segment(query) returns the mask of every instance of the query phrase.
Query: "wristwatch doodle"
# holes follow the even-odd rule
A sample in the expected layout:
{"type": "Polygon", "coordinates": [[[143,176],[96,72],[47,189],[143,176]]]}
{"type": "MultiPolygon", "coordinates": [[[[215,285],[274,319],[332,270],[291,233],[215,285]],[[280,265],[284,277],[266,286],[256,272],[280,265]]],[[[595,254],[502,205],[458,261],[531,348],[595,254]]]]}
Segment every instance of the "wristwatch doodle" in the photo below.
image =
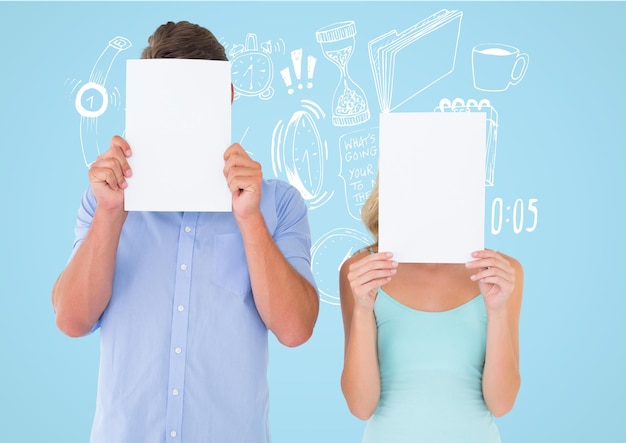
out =
{"type": "MultiPolygon", "coordinates": [[[[80,116],[80,136],[82,153],[85,163],[88,167],[101,152],[98,140],[99,117],[105,114],[110,104],[109,93],[106,88],[106,81],[112,66],[119,53],[132,46],[131,42],[126,38],[118,36],[108,42],[95,64],[90,74],[89,79],[78,91],[75,101],[75,107],[80,116]]],[[[115,105],[121,107],[117,101],[119,93],[112,95],[116,100],[115,105]]]]}
{"type": "Polygon", "coordinates": [[[312,247],[311,251],[312,269],[319,291],[321,301],[334,305],[340,305],[338,281],[339,270],[344,261],[360,249],[366,247],[372,243],[372,239],[361,232],[350,228],[335,228],[318,239],[312,247]]]}
{"type": "Polygon", "coordinates": [[[257,38],[256,34],[250,33],[246,37],[246,41],[244,49],[235,55],[231,62],[231,73],[236,99],[240,96],[257,96],[262,99],[267,100],[273,96],[274,90],[271,86],[273,78],[273,63],[271,59],[268,55],[258,48],[257,38]]]}

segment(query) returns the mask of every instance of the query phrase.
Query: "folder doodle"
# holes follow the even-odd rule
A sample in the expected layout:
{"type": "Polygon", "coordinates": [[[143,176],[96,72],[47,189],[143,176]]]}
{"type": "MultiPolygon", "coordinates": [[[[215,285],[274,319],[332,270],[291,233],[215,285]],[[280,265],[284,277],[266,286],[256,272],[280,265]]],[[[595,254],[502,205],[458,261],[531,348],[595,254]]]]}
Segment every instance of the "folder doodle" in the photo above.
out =
{"type": "Polygon", "coordinates": [[[461,11],[443,9],[399,33],[394,29],[368,42],[369,57],[379,104],[382,112],[391,112],[436,82],[454,71],[462,15],[461,11]]]}

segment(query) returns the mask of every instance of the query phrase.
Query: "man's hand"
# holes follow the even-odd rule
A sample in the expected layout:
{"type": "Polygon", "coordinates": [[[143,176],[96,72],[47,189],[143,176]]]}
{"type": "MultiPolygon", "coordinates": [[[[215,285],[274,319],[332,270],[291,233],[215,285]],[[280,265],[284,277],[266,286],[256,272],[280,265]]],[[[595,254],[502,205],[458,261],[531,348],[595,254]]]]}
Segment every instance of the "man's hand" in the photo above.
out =
{"type": "Polygon", "coordinates": [[[131,176],[132,172],[128,163],[127,158],[131,156],[132,152],[129,145],[122,137],[114,136],[111,141],[109,149],[98,157],[91,165],[89,170],[88,175],[92,190],[96,198],[99,208],[110,211],[114,211],[123,210],[124,204],[124,190],[128,185],[126,178],[131,176]]]}
{"type": "Polygon", "coordinates": [[[258,215],[262,189],[262,171],[261,164],[251,159],[250,157],[240,144],[234,142],[224,153],[225,166],[223,171],[227,180],[228,186],[232,194],[232,203],[234,216],[238,222],[247,218],[253,215],[258,215]]]}

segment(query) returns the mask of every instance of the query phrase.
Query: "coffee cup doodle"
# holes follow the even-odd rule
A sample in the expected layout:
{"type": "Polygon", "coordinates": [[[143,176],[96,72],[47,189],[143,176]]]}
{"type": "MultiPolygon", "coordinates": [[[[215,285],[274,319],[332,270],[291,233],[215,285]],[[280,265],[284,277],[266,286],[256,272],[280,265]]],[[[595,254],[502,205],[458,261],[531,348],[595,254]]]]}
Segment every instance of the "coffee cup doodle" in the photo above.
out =
{"type": "Polygon", "coordinates": [[[525,74],[529,63],[529,56],[525,53],[521,53],[519,49],[515,47],[503,44],[490,43],[476,45],[472,50],[472,69],[474,85],[475,89],[483,91],[498,92],[507,90],[510,85],[516,85],[521,81],[525,74]]]}

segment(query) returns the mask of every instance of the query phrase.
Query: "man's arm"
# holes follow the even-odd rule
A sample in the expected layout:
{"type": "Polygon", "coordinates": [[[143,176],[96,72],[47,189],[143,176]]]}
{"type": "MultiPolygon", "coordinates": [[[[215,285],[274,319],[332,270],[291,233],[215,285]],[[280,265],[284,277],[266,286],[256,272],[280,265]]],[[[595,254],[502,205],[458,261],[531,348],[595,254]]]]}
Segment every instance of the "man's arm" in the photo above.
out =
{"type": "Polygon", "coordinates": [[[254,300],[260,315],[266,325],[276,336],[282,344],[293,347],[303,344],[311,337],[318,314],[319,308],[319,299],[315,288],[296,270],[287,261],[269,233],[261,213],[240,224],[249,270],[254,300]]]}
{"type": "Polygon", "coordinates": [[[53,287],[52,294],[52,301],[56,315],[56,323],[59,329],[69,336],[74,337],[84,336],[89,333],[108,304],[111,294],[114,268],[117,249],[123,218],[101,215],[96,211],[90,230],[63,272],[59,276],[53,287]]]}
{"type": "Polygon", "coordinates": [[[255,303],[261,317],[265,324],[276,336],[281,343],[287,346],[297,346],[307,341],[312,334],[319,310],[319,300],[317,292],[310,282],[291,266],[280,250],[269,232],[260,209],[262,185],[262,173],[260,164],[252,160],[239,144],[234,144],[225,151],[225,165],[224,172],[233,196],[233,212],[242,235],[255,303]]]}
{"type": "Polygon", "coordinates": [[[113,277],[118,244],[122,228],[127,215],[123,208],[123,191],[127,186],[125,178],[131,174],[126,158],[131,155],[130,148],[123,138],[114,137],[108,150],[90,166],[89,177],[97,203],[88,233],[65,269],[56,280],[52,290],[52,301],[56,316],[56,324],[62,332],[73,337],[83,336],[89,333],[108,304],[111,296],[113,277]]]}

